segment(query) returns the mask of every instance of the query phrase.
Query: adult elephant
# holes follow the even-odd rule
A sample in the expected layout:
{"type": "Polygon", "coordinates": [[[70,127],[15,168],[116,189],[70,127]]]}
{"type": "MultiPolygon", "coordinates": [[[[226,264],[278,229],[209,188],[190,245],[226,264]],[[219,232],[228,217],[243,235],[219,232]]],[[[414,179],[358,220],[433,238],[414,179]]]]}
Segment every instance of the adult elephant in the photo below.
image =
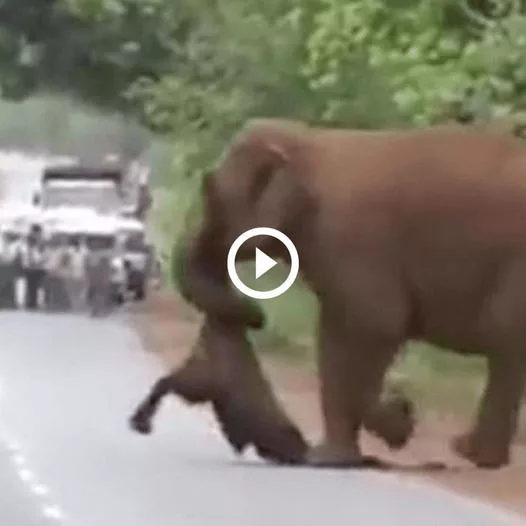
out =
{"type": "MultiPolygon", "coordinates": [[[[481,467],[495,468],[508,464],[526,373],[526,148],[519,139],[465,127],[443,126],[415,130],[362,131],[313,128],[297,122],[258,120],[248,123],[234,139],[216,169],[204,182],[204,218],[188,249],[183,294],[200,309],[259,328],[265,323],[261,311],[233,292],[226,271],[226,255],[233,240],[247,229],[262,226],[278,228],[293,240],[299,253],[301,273],[319,299],[319,367],[325,439],[310,451],[309,462],[321,466],[359,466],[362,458],[357,439],[365,414],[378,395],[386,372],[400,347],[408,340],[424,340],[463,354],[477,354],[487,357],[488,379],[473,429],[453,441],[456,452],[481,467]]],[[[252,259],[256,245],[273,257],[287,259],[286,249],[272,238],[253,238],[238,252],[238,259],[252,259]]]]}

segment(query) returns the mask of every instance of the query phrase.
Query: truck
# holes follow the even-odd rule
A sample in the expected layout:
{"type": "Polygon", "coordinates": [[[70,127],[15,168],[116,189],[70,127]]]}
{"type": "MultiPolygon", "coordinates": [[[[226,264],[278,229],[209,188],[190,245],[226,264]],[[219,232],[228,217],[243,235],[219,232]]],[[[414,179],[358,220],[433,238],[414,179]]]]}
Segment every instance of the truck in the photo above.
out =
{"type": "Polygon", "coordinates": [[[122,174],[119,170],[102,167],[91,167],[78,165],[70,166],[49,166],[45,168],[41,180],[41,188],[34,201],[45,210],[58,207],[69,206],[79,206],[92,208],[101,213],[110,213],[120,209],[122,205],[122,199],[120,188],[122,174]]]}
{"type": "Polygon", "coordinates": [[[148,170],[135,161],[126,168],[117,162],[106,162],[98,164],[77,163],[64,163],[49,165],[44,168],[40,183],[40,189],[34,194],[33,202],[46,209],[62,206],[77,206],[90,207],[103,214],[113,214],[135,218],[143,220],[151,204],[149,189],[148,170]]]}

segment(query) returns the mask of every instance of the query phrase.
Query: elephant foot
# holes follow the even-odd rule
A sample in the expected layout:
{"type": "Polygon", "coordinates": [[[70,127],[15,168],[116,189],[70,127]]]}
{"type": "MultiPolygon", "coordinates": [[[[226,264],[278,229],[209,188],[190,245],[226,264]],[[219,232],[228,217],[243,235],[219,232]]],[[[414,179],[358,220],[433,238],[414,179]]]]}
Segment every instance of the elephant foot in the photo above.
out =
{"type": "Polygon", "coordinates": [[[132,430],[144,435],[152,433],[152,425],[150,416],[143,411],[138,410],[130,417],[129,424],[132,430]]]}
{"type": "Polygon", "coordinates": [[[486,444],[484,440],[477,439],[476,434],[469,432],[454,438],[452,442],[452,448],[456,454],[476,465],[477,467],[487,469],[497,469],[509,464],[509,447],[501,447],[496,444],[486,444]]]}
{"type": "Polygon", "coordinates": [[[364,422],[364,426],[366,430],[383,440],[391,449],[400,449],[405,446],[412,436],[414,432],[416,419],[414,404],[404,394],[397,394],[389,397],[378,404],[366,417],[364,422]]]}
{"type": "Polygon", "coordinates": [[[358,448],[340,448],[326,444],[320,444],[310,449],[306,456],[306,465],[312,467],[318,468],[339,469],[363,469],[367,468],[378,469],[382,469],[387,466],[383,461],[376,457],[361,454],[358,448]]]}

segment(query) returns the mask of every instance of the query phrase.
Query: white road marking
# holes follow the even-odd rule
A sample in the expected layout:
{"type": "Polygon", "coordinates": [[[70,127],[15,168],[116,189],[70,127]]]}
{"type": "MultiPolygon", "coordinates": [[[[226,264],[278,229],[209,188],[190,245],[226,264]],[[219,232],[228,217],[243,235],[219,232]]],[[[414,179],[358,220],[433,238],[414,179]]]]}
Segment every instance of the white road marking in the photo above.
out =
{"type": "Polygon", "coordinates": [[[50,518],[58,520],[62,520],[65,518],[64,514],[61,509],[57,506],[51,505],[50,507],[49,505],[44,507],[43,511],[43,515],[48,518],[50,518]]]}
{"type": "Polygon", "coordinates": [[[15,471],[21,480],[36,500],[43,517],[62,523],[67,518],[61,507],[55,503],[51,497],[51,493],[48,487],[38,481],[37,477],[33,470],[28,467],[29,462],[27,457],[22,453],[20,443],[11,438],[7,438],[5,429],[0,432],[0,444],[9,454],[10,459],[15,466],[15,471]]]}

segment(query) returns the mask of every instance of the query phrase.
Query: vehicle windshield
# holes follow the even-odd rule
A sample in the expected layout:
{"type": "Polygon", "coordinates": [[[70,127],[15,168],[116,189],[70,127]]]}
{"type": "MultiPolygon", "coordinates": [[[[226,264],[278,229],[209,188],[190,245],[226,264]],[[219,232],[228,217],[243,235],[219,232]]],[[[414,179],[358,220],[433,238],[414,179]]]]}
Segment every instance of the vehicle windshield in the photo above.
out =
{"type": "Polygon", "coordinates": [[[78,235],[73,233],[63,232],[56,232],[50,236],[49,241],[49,247],[69,246],[73,246],[78,239],[78,235]]]}
{"type": "Polygon", "coordinates": [[[99,234],[89,234],[85,236],[87,248],[91,250],[112,250],[115,246],[115,236],[111,235],[99,234]]]}
{"type": "Polygon", "coordinates": [[[52,208],[62,206],[80,206],[93,208],[102,213],[114,211],[120,207],[120,201],[116,186],[112,182],[76,182],[72,183],[56,182],[50,182],[46,183],[42,196],[42,204],[44,208],[52,208]]]}
{"type": "Polygon", "coordinates": [[[144,251],[145,245],[144,236],[144,232],[139,232],[133,231],[135,232],[126,232],[125,234],[124,247],[126,251],[136,252],[140,251],[140,252],[144,251]]]}

